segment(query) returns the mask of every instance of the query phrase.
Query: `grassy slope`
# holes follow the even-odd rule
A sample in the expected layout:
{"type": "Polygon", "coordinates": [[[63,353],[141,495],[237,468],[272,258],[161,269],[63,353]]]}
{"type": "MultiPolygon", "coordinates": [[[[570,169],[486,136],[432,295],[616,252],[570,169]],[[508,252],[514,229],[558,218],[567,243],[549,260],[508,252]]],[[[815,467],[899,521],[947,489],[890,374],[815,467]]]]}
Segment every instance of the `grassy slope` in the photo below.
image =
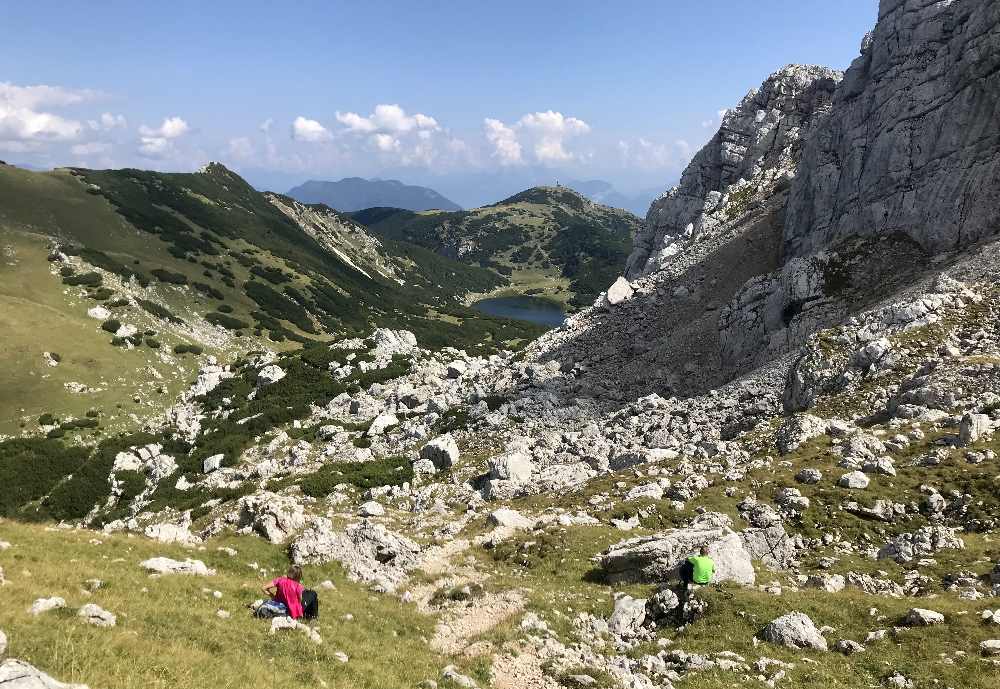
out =
{"type": "MultiPolygon", "coordinates": [[[[195,358],[169,356],[173,345],[193,342],[226,361],[244,350],[266,346],[283,350],[296,345],[286,339],[327,339],[331,334],[365,333],[376,325],[410,328],[424,345],[488,346],[523,340],[541,330],[483,316],[452,301],[457,293],[494,286],[499,279],[487,271],[462,265],[414,245],[393,243],[391,251],[408,278],[406,287],[366,277],[327,252],[238,177],[221,167],[204,174],[159,174],[132,170],[32,172],[0,165],[0,309],[5,340],[0,369],[0,434],[17,433],[22,424],[30,432],[38,415],[49,411],[66,418],[97,408],[118,419],[118,425],[135,425],[130,413],[146,416],[171,400],[198,367],[195,358]],[[52,241],[102,252],[112,261],[138,273],[150,283],[148,289],[133,285],[130,292],[163,306],[186,321],[183,327],[153,318],[137,306],[115,309],[113,318],[156,332],[164,347],[157,352],[140,347],[131,351],[110,345],[111,335],[85,313],[98,302],[86,297],[86,288],[65,286],[46,255],[52,241]],[[235,321],[247,324],[242,340],[209,325],[202,318],[222,305],[235,321]],[[282,301],[267,310],[247,293],[247,283],[258,284],[282,301]],[[62,387],[66,381],[103,389],[97,395],[76,395],[62,387]],[[159,269],[180,277],[188,285],[172,285],[152,278],[159,269]],[[50,369],[41,356],[46,350],[63,356],[63,364],[50,369]],[[288,280],[276,285],[253,271],[282,272],[288,280]],[[296,304],[287,301],[289,294],[302,303],[299,317],[287,315],[296,304]],[[102,193],[88,193],[87,183],[99,184],[102,193]],[[144,400],[138,406],[131,400],[134,392],[144,400]],[[198,282],[213,292],[192,288],[198,282]],[[167,393],[153,392],[162,385],[167,393]]],[[[116,288],[117,276],[105,273],[105,287],[116,288]]],[[[124,294],[117,288],[104,305],[124,294]]]]}
{"type": "Polygon", "coordinates": [[[258,597],[260,587],[288,565],[283,549],[251,536],[212,541],[197,552],[140,539],[9,523],[0,522],[0,535],[14,545],[0,555],[7,578],[0,627],[10,637],[9,655],[32,662],[62,681],[82,682],[104,689],[158,688],[171,689],[202,689],[210,687],[277,689],[308,686],[384,689],[413,686],[423,679],[436,678],[449,660],[430,652],[425,641],[432,633],[434,621],[394,598],[374,595],[347,580],[338,566],[306,567],[304,584],[314,587],[327,578],[335,583],[337,591],[320,590],[321,616],[317,624],[324,644],[314,646],[300,631],[269,635],[268,622],[251,619],[244,606],[258,597]],[[219,571],[212,577],[148,577],[137,563],[154,556],[200,559],[219,571]],[[93,628],[75,618],[76,609],[91,601],[118,615],[118,625],[112,629],[93,628]],[[67,600],[68,608],[33,617],[25,612],[35,598],[59,595],[67,600]],[[84,581],[94,578],[104,581],[106,585],[92,594],[83,593],[84,581]],[[221,545],[237,549],[235,558],[215,549],[221,545]],[[346,665],[333,658],[337,650],[351,658],[346,665]],[[215,613],[221,608],[233,614],[230,619],[220,619],[215,613]],[[219,601],[210,594],[215,589],[224,595],[219,601]],[[267,574],[249,567],[256,562],[267,574]],[[349,612],[354,621],[342,619],[349,612]]]}
{"type": "MultiPolygon", "coordinates": [[[[126,351],[109,345],[110,334],[100,329],[101,322],[87,316],[86,311],[98,302],[77,296],[80,288],[65,288],[51,272],[47,260],[48,242],[37,235],[18,232],[2,232],[0,242],[13,253],[0,262],[0,330],[4,333],[3,364],[0,368],[0,433],[14,433],[23,419],[28,419],[28,430],[34,430],[33,421],[41,414],[54,411],[64,417],[81,417],[91,409],[100,410],[105,416],[131,413],[148,414],[150,400],[173,397],[185,387],[196,370],[196,362],[190,358],[176,358],[167,363],[159,353],[144,347],[126,351]],[[99,390],[92,394],[77,394],[65,389],[63,382],[79,382],[99,390]],[[57,367],[50,367],[43,356],[45,351],[60,355],[61,361],[57,367]],[[132,398],[137,393],[143,401],[136,403],[132,398]],[[161,386],[167,390],[163,395],[155,391],[161,386]]],[[[165,347],[182,341],[160,335],[165,347]]]]}
{"type": "Polygon", "coordinates": [[[384,239],[411,242],[473,265],[488,267],[511,278],[510,286],[493,292],[505,294],[539,294],[569,307],[587,305],[620,274],[631,248],[631,239],[640,223],[639,219],[626,212],[594,204],[565,188],[540,187],[527,190],[499,203],[467,211],[447,212],[436,211],[416,212],[384,208],[367,209],[350,215],[384,239]]]}

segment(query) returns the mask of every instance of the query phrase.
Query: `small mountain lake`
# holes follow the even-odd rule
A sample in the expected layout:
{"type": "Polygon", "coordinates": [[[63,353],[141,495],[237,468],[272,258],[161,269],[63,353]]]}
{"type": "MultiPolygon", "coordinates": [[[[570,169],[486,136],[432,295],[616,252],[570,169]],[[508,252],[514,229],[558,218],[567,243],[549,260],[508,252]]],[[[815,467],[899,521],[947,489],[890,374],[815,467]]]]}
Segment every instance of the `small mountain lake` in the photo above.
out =
{"type": "Polygon", "coordinates": [[[489,316],[501,317],[525,321],[549,327],[557,327],[564,323],[566,315],[559,305],[551,301],[535,297],[523,296],[500,297],[481,300],[472,304],[473,308],[489,316]]]}

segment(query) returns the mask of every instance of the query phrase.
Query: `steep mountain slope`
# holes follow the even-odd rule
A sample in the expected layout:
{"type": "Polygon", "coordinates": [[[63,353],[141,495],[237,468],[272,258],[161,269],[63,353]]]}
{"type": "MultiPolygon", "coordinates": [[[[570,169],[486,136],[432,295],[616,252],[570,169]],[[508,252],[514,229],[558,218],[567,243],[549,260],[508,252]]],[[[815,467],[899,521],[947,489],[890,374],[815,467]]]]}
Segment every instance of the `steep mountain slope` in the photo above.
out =
{"type": "Polygon", "coordinates": [[[490,272],[451,261],[418,246],[395,242],[384,244],[347,219],[323,207],[306,207],[285,197],[259,194],[232,172],[215,163],[196,174],[163,174],[138,171],[61,170],[37,174],[8,166],[0,167],[0,240],[5,256],[0,272],[6,338],[0,433],[37,428],[35,420],[48,411],[72,421],[91,411],[105,414],[104,428],[135,425],[133,414],[146,415],[183,389],[198,365],[187,349],[230,359],[240,352],[365,332],[380,323],[403,325],[440,343],[476,345],[515,339],[539,332],[531,327],[487,319],[461,305],[457,300],[469,291],[489,291],[506,281],[490,272]]]}
{"type": "Polygon", "coordinates": [[[430,188],[413,185],[408,185],[396,180],[365,179],[351,176],[337,181],[308,181],[290,190],[287,195],[305,204],[322,204],[343,212],[350,212],[375,207],[389,207],[417,211],[436,209],[446,211],[460,211],[461,207],[430,188]]]}
{"type": "Polygon", "coordinates": [[[467,264],[491,268],[499,274],[511,277],[510,291],[548,296],[574,307],[590,304],[600,291],[619,273],[630,250],[632,237],[639,227],[639,220],[628,212],[599,205],[565,187],[535,187],[490,206],[454,213],[434,212],[416,213],[387,208],[371,208],[351,215],[380,237],[414,243],[467,264]]]}

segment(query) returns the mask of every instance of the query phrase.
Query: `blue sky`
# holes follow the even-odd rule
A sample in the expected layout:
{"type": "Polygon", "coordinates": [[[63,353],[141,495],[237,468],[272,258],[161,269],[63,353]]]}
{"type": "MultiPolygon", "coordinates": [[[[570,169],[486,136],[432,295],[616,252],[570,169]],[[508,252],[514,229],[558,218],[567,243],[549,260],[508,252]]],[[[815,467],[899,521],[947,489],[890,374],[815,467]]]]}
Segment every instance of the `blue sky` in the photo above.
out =
{"type": "Polygon", "coordinates": [[[606,179],[626,190],[669,185],[693,153],[718,129],[718,111],[732,105],[774,70],[795,61],[845,68],[857,54],[862,36],[875,23],[877,0],[823,0],[559,2],[284,2],[67,3],[42,1],[6,4],[0,63],[0,158],[39,165],[133,166],[175,170],[192,169],[209,160],[222,160],[262,183],[278,187],[309,178],[386,175],[422,182],[472,176],[517,178],[544,175],[606,179]]]}

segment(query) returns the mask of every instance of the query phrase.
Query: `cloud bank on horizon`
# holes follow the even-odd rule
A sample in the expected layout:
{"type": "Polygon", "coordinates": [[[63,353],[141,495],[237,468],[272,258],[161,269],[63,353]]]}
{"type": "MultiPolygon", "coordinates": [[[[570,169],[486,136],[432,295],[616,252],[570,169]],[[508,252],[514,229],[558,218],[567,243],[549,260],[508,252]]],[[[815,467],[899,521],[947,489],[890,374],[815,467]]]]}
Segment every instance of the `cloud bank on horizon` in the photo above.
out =
{"type": "Polygon", "coordinates": [[[133,123],[128,116],[102,108],[110,98],[99,91],[50,85],[20,85],[0,82],[0,151],[16,155],[18,162],[52,166],[71,165],[86,167],[139,167],[167,170],[192,170],[210,160],[220,160],[239,169],[265,169],[305,176],[373,174],[382,169],[414,168],[433,173],[489,172],[531,167],[554,168],[591,176],[616,166],[676,174],[691,156],[691,145],[683,140],[655,142],[646,138],[599,140],[594,136],[596,128],[581,118],[552,109],[528,112],[511,121],[484,115],[480,130],[457,132],[431,114],[410,111],[396,103],[376,103],[369,114],[337,110],[327,117],[304,111],[287,122],[266,116],[255,129],[220,138],[207,133],[182,114],[166,113],[157,121],[133,123]]]}

